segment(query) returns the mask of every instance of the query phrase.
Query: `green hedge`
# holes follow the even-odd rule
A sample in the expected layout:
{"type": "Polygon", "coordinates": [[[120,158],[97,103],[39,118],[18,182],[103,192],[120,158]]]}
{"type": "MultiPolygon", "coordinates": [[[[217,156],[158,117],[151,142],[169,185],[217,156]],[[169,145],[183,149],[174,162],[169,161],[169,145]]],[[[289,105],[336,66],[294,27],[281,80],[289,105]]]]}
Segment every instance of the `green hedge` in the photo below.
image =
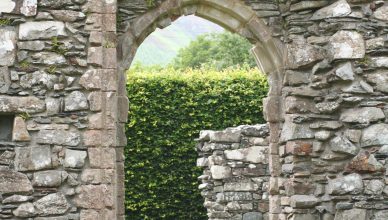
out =
{"type": "Polygon", "coordinates": [[[256,69],[229,69],[222,72],[217,72],[213,70],[188,70],[184,72],[179,72],[173,69],[143,69],[135,68],[128,73],[128,79],[127,90],[130,104],[129,117],[127,128],[128,145],[125,151],[126,157],[126,211],[127,219],[133,220],[154,219],[183,220],[194,220],[207,219],[206,211],[203,207],[203,200],[197,187],[199,183],[197,177],[201,174],[201,170],[195,166],[197,156],[194,139],[198,137],[200,129],[218,129],[245,124],[254,124],[264,122],[262,114],[262,98],[266,96],[268,87],[265,77],[256,69]]]}

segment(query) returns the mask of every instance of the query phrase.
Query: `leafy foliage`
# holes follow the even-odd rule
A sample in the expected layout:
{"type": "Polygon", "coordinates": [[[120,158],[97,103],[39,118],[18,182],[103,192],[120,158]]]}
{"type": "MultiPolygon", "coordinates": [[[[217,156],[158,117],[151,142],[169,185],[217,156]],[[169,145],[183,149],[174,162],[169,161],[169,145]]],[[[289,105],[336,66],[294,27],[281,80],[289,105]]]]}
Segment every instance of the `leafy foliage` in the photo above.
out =
{"type": "Polygon", "coordinates": [[[207,219],[206,211],[203,207],[203,199],[200,195],[197,178],[202,171],[195,166],[197,156],[194,139],[199,136],[199,131],[203,129],[218,129],[245,124],[254,124],[264,122],[262,115],[262,98],[266,95],[268,87],[265,77],[256,69],[245,68],[233,69],[227,69],[221,72],[211,69],[203,69],[179,71],[172,68],[143,68],[136,66],[129,71],[127,89],[129,100],[129,120],[126,131],[128,139],[128,144],[125,150],[126,158],[126,209],[127,219],[134,220],[160,219],[173,220],[185,219],[190,220],[198,220],[207,219]]]}
{"type": "Polygon", "coordinates": [[[234,66],[244,66],[255,67],[255,61],[253,57],[249,52],[252,46],[246,39],[236,34],[233,34],[229,32],[219,33],[207,34],[200,36],[189,44],[189,46],[184,48],[179,51],[177,56],[173,62],[174,67],[183,69],[188,68],[197,68],[203,65],[212,67],[220,70],[234,66]]]}

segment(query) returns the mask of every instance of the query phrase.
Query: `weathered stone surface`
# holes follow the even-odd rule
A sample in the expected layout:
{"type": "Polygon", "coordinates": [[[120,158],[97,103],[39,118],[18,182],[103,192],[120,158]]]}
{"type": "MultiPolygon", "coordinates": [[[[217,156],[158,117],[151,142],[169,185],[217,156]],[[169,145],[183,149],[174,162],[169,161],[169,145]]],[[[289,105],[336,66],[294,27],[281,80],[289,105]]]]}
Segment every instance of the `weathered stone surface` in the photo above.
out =
{"type": "Polygon", "coordinates": [[[70,205],[66,199],[66,197],[61,193],[54,193],[46,196],[40,199],[33,203],[36,208],[38,212],[41,216],[53,215],[57,215],[62,214],[67,212],[67,211],[70,207],[70,205]]]}
{"type": "Polygon", "coordinates": [[[217,193],[217,201],[220,202],[238,201],[251,200],[252,198],[252,194],[249,192],[225,192],[223,193],[217,193]]]}
{"type": "Polygon", "coordinates": [[[88,148],[88,153],[90,165],[91,168],[103,168],[108,169],[113,168],[115,167],[114,162],[116,161],[115,158],[116,152],[115,154],[115,149],[111,148],[88,148]]]}
{"type": "Polygon", "coordinates": [[[14,1],[12,0],[2,0],[0,3],[0,16],[3,13],[8,13],[12,12],[15,8],[16,5],[14,1]]]}
{"type": "Polygon", "coordinates": [[[52,168],[51,151],[51,150],[50,146],[32,146],[30,147],[19,147],[15,148],[16,155],[15,158],[15,166],[16,170],[21,171],[31,171],[52,168]]]}
{"type": "Polygon", "coordinates": [[[32,113],[36,113],[41,112],[45,110],[45,102],[35,97],[28,97],[30,96],[24,97],[19,97],[1,96],[0,94],[0,112],[5,113],[25,113],[23,112],[32,113]]]}
{"type": "Polygon", "coordinates": [[[388,68],[388,57],[372,57],[371,59],[370,57],[370,62],[372,66],[377,67],[384,68],[388,68]]]}
{"type": "Polygon", "coordinates": [[[36,53],[31,57],[35,60],[32,62],[40,64],[53,65],[62,65],[66,63],[66,60],[64,56],[60,54],[58,54],[54,52],[38,52],[40,53],[36,53]]]}
{"type": "Polygon", "coordinates": [[[346,138],[343,136],[337,136],[331,140],[330,143],[331,150],[335,152],[348,154],[351,155],[357,155],[357,154],[359,150],[357,147],[346,138]]]}
{"type": "Polygon", "coordinates": [[[64,166],[70,168],[81,168],[84,166],[86,157],[87,157],[87,152],[85,151],[80,151],[76,150],[66,149],[65,155],[64,166]]]}
{"type": "Polygon", "coordinates": [[[388,21],[388,5],[385,5],[377,9],[374,13],[374,17],[380,20],[384,21],[388,21]]]}
{"type": "Polygon", "coordinates": [[[59,187],[65,179],[67,176],[66,172],[62,171],[50,170],[46,171],[43,171],[34,173],[33,184],[34,186],[43,187],[59,187]]]}
{"type": "Polygon", "coordinates": [[[388,210],[379,210],[381,211],[376,211],[374,214],[372,219],[375,220],[384,220],[388,219],[388,210]]]}
{"type": "Polygon", "coordinates": [[[341,115],[340,120],[343,122],[351,123],[368,124],[385,118],[385,116],[383,112],[380,108],[372,107],[363,107],[365,108],[352,109],[348,109],[344,111],[341,115]]]}
{"type": "Polygon", "coordinates": [[[316,107],[319,111],[319,112],[327,114],[332,113],[338,109],[340,107],[340,103],[336,101],[332,101],[334,102],[324,102],[318,103],[315,105],[316,107]]]}
{"type": "Polygon", "coordinates": [[[367,151],[361,151],[357,156],[352,159],[352,161],[347,165],[345,170],[349,172],[356,172],[360,173],[371,172],[381,172],[386,171],[384,167],[381,163],[377,161],[373,154],[371,154],[367,151]]]}
{"type": "Polygon", "coordinates": [[[334,195],[340,195],[349,193],[353,194],[357,194],[363,191],[363,187],[364,187],[362,179],[360,175],[358,174],[349,174],[349,175],[342,177],[337,177],[339,178],[329,180],[327,188],[328,193],[334,195]]]}
{"type": "Polygon", "coordinates": [[[44,41],[40,41],[36,40],[37,41],[21,41],[17,43],[18,49],[25,50],[36,51],[40,51],[44,49],[45,45],[44,41]]]}
{"type": "Polygon", "coordinates": [[[367,210],[363,209],[352,209],[348,210],[340,210],[336,212],[334,220],[366,220],[367,218],[367,210]]]}
{"type": "Polygon", "coordinates": [[[247,212],[249,213],[245,213],[243,216],[243,220],[261,220],[263,219],[263,215],[261,213],[257,212],[247,212]]]}
{"type": "Polygon", "coordinates": [[[86,89],[89,90],[95,90],[100,89],[106,91],[113,91],[116,85],[117,75],[114,71],[108,70],[90,70],[86,72],[85,72],[80,79],[79,83],[86,89]]]}
{"type": "Polygon", "coordinates": [[[112,219],[116,218],[113,211],[108,209],[99,210],[87,209],[82,209],[80,215],[80,219],[83,220],[99,220],[112,219]]]}
{"type": "Polygon", "coordinates": [[[75,206],[83,208],[100,209],[104,208],[105,207],[110,207],[113,205],[112,202],[112,192],[110,188],[106,185],[84,185],[77,188],[77,194],[73,200],[75,206]]]}
{"type": "Polygon", "coordinates": [[[72,146],[76,146],[80,144],[81,140],[79,133],[71,131],[59,130],[41,130],[38,132],[37,139],[37,143],[44,144],[52,144],[59,145],[72,146]]]}
{"type": "Polygon", "coordinates": [[[28,40],[49,39],[55,37],[67,36],[65,29],[65,25],[63,22],[55,21],[41,21],[37,22],[26,22],[21,24],[19,28],[19,39],[22,40],[28,40]]]}
{"type": "Polygon", "coordinates": [[[323,53],[318,49],[312,45],[308,44],[306,40],[303,38],[298,38],[293,40],[292,44],[288,44],[288,58],[287,60],[289,65],[291,69],[295,69],[301,67],[310,65],[318,61],[323,59],[323,53]]]}
{"type": "Polygon", "coordinates": [[[8,67],[0,67],[0,93],[5,93],[9,90],[11,83],[10,75],[8,67]]]}
{"type": "Polygon", "coordinates": [[[311,99],[304,98],[292,96],[288,96],[285,101],[285,108],[286,112],[291,114],[302,113],[318,113],[318,110],[315,105],[311,99]]]}
{"type": "Polygon", "coordinates": [[[225,179],[231,177],[231,168],[226,166],[221,166],[215,165],[211,167],[210,170],[213,179],[225,179]]]}
{"type": "Polygon", "coordinates": [[[73,22],[84,19],[86,17],[84,13],[70,10],[52,10],[48,12],[56,19],[60,21],[67,22],[73,22]]]}
{"type": "Polygon", "coordinates": [[[0,40],[1,38],[0,45],[0,66],[10,66],[14,64],[16,57],[16,33],[15,29],[11,28],[2,28],[0,25],[0,40]]]}
{"type": "Polygon", "coordinates": [[[362,35],[357,32],[353,31],[346,31],[340,30],[342,31],[339,31],[330,38],[329,47],[329,52],[331,53],[331,57],[334,59],[354,59],[363,58],[365,55],[365,44],[362,35]]]}
{"type": "Polygon", "coordinates": [[[383,71],[379,71],[372,74],[368,74],[367,77],[367,81],[372,83],[375,84],[375,88],[379,91],[386,93],[388,93],[388,74],[385,74],[387,73],[383,71]]]}
{"type": "Polygon", "coordinates": [[[217,142],[232,142],[230,143],[236,142],[240,142],[241,136],[241,131],[239,130],[228,130],[226,131],[214,131],[209,133],[209,135],[210,141],[217,142]]]}
{"type": "Polygon", "coordinates": [[[364,129],[361,139],[361,146],[364,147],[376,145],[384,145],[388,144],[388,125],[386,124],[376,124],[368,127],[369,128],[364,129]]]}
{"type": "Polygon", "coordinates": [[[25,218],[29,217],[33,217],[35,214],[35,208],[33,204],[31,203],[22,203],[24,204],[20,204],[17,209],[14,210],[13,213],[15,216],[25,218]]]}
{"type": "Polygon", "coordinates": [[[22,141],[22,142],[26,141],[30,141],[30,136],[27,130],[26,124],[23,118],[19,117],[15,117],[14,122],[13,128],[12,139],[14,141],[22,141]]]}
{"type": "Polygon", "coordinates": [[[39,6],[51,8],[62,8],[66,6],[72,5],[72,1],[70,0],[58,0],[60,1],[52,0],[40,0],[39,2],[39,6]]]}
{"type": "Polygon", "coordinates": [[[310,124],[310,128],[315,129],[322,129],[335,130],[341,128],[343,126],[342,123],[341,123],[337,121],[321,121],[317,122],[310,124]]]}
{"type": "Polygon", "coordinates": [[[68,95],[66,96],[65,101],[65,111],[72,111],[85,110],[89,108],[88,102],[86,96],[81,92],[77,91],[73,91],[68,95]]]}
{"type": "Polygon", "coordinates": [[[224,152],[226,158],[232,160],[238,160],[246,162],[257,163],[268,163],[267,156],[267,151],[268,153],[267,147],[256,146],[254,147],[247,148],[235,150],[228,150],[224,152]]]}
{"type": "Polygon", "coordinates": [[[90,184],[111,184],[114,179],[114,173],[113,169],[86,169],[82,172],[81,176],[81,180],[83,183],[90,184]]]}
{"type": "Polygon", "coordinates": [[[20,86],[26,89],[32,88],[36,86],[39,87],[43,85],[48,89],[53,89],[54,85],[57,80],[57,77],[54,75],[45,73],[44,71],[36,71],[31,74],[27,74],[20,77],[20,86]]]}
{"type": "Polygon", "coordinates": [[[349,62],[347,62],[339,67],[335,72],[336,76],[337,76],[341,79],[346,81],[350,81],[354,80],[354,74],[352,64],[349,62]]]}
{"type": "Polygon", "coordinates": [[[310,155],[312,152],[312,145],[310,142],[298,141],[289,141],[286,143],[286,147],[285,149],[286,153],[294,155],[303,156],[310,155]]]}
{"type": "Polygon", "coordinates": [[[18,172],[5,168],[0,168],[0,192],[1,194],[22,193],[29,193],[33,192],[33,189],[31,183],[26,175],[22,173],[18,172]]]}
{"type": "Polygon", "coordinates": [[[35,16],[37,13],[37,0],[23,0],[23,3],[21,7],[20,6],[20,11],[23,15],[28,16],[35,16]]]}
{"type": "Polygon", "coordinates": [[[313,20],[319,20],[328,18],[339,17],[344,17],[348,15],[352,12],[351,9],[350,5],[348,4],[346,0],[340,0],[326,7],[322,8],[315,12],[311,18],[313,20]]]}
{"type": "Polygon", "coordinates": [[[375,195],[381,195],[383,191],[385,184],[380,180],[379,180],[373,179],[375,180],[371,180],[367,186],[366,185],[365,192],[366,194],[375,195]]]}
{"type": "Polygon", "coordinates": [[[25,202],[33,200],[33,197],[31,196],[16,195],[12,195],[12,196],[6,198],[1,202],[4,204],[14,203],[18,203],[25,202]]]}
{"type": "Polygon", "coordinates": [[[292,196],[290,201],[291,207],[298,208],[308,208],[313,207],[318,203],[318,199],[314,196],[306,195],[294,195],[292,196]]]}
{"type": "Polygon", "coordinates": [[[224,191],[255,191],[255,187],[253,183],[254,182],[231,182],[229,183],[225,183],[224,187],[224,191]]]}
{"type": "Polygon", "coordinates": [[[286,117],[285,123],[283,124],[283,128],[281,134],[280,141],[283,142],[291,140],[302,139],[309,139],[314,137],[314,132],[310,129],[308,124],[299,124],[293,123],[290,117],[286,117]]]}

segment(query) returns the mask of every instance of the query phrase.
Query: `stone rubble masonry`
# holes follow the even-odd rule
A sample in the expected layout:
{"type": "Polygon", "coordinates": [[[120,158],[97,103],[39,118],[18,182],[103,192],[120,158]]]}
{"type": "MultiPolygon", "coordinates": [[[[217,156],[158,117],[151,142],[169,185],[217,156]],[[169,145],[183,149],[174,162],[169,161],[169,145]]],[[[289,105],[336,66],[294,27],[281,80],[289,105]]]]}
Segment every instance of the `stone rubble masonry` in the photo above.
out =
{"type": "Polygon", "coordinates": [[[201,135],[201,156],[197,164],[205,168],[200,187],[211,219],[225,219],[248,220],[254,219],[285,220],[339,219],[366,220],[388,219],[387,205],[388,195],[388,109],[387,105],[388,81],[388,43],[388,2],[375,0],[320,0],[316,1],[288,0],[158,0],[151,6],[144,0],[0,0],[0,115],[14,119],[11,141],[0,141],[0,219],[32,219],[36,220],[77,219],[124,219],[124,162],[123,149],[126,144],[124,128],[128,113],[128,101],[125,88],[125,71],[143,40],[158,27],[163,28],[181,16],[194,14],[214,22],[248,39],[253,45],[252,52],[261,70],[267,74],[270,87],[268,97],[263,100],[264,116],[268,123],[266,129],[259,129],[249,126],[214,132],[205,130],[201,135]]]}
{"type": "Polygon", "coordinates": [[[203,174],[198,178],[203,182],[198,186],[204,199],[204,205],[207,209],[208,219],[241,219],[241,215],[245,219],[268,219],[269,199],[268,191],[270,174],[268,168],[269,132],[268,125],[264,125],[246,126],[242,126],[226,129],[222,131],[210,131],[212,130],[201,131],[197,146],[199,157],[196,165],[204,169],[203,174]]]}

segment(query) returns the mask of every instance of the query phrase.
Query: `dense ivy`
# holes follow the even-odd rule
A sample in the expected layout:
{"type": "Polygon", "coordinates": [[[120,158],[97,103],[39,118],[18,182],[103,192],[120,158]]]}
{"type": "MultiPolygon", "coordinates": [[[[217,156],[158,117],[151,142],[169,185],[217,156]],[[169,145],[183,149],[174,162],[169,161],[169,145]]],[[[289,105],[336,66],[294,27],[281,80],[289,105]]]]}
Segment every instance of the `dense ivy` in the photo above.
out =
{"type": "Polygon", "coordinates": [[[262,99],[267,93],[267,85],[266,78],[255,69],[246,70],[242,69],[234,70],[230,69],[220,72],[209,70],[188,70],[182,73],[172,69],[157,70],[153,69],[143,70],[136,68],[129,72],[127,88],[130,106],[128,123],[126,132],[128,139],[128,144],[125,150],[126,158],[126,211],[127,219],[134,220],[152,219],[183,220],[198,220],[207,219],[206,211],[203,207],[203,199],[200,195],[197,178],[202,172],[195,165],[197,156],[194,139],[198,137],[200,129],[218,129],[245,124],[263,123],[262,108],[262,99]]]}

